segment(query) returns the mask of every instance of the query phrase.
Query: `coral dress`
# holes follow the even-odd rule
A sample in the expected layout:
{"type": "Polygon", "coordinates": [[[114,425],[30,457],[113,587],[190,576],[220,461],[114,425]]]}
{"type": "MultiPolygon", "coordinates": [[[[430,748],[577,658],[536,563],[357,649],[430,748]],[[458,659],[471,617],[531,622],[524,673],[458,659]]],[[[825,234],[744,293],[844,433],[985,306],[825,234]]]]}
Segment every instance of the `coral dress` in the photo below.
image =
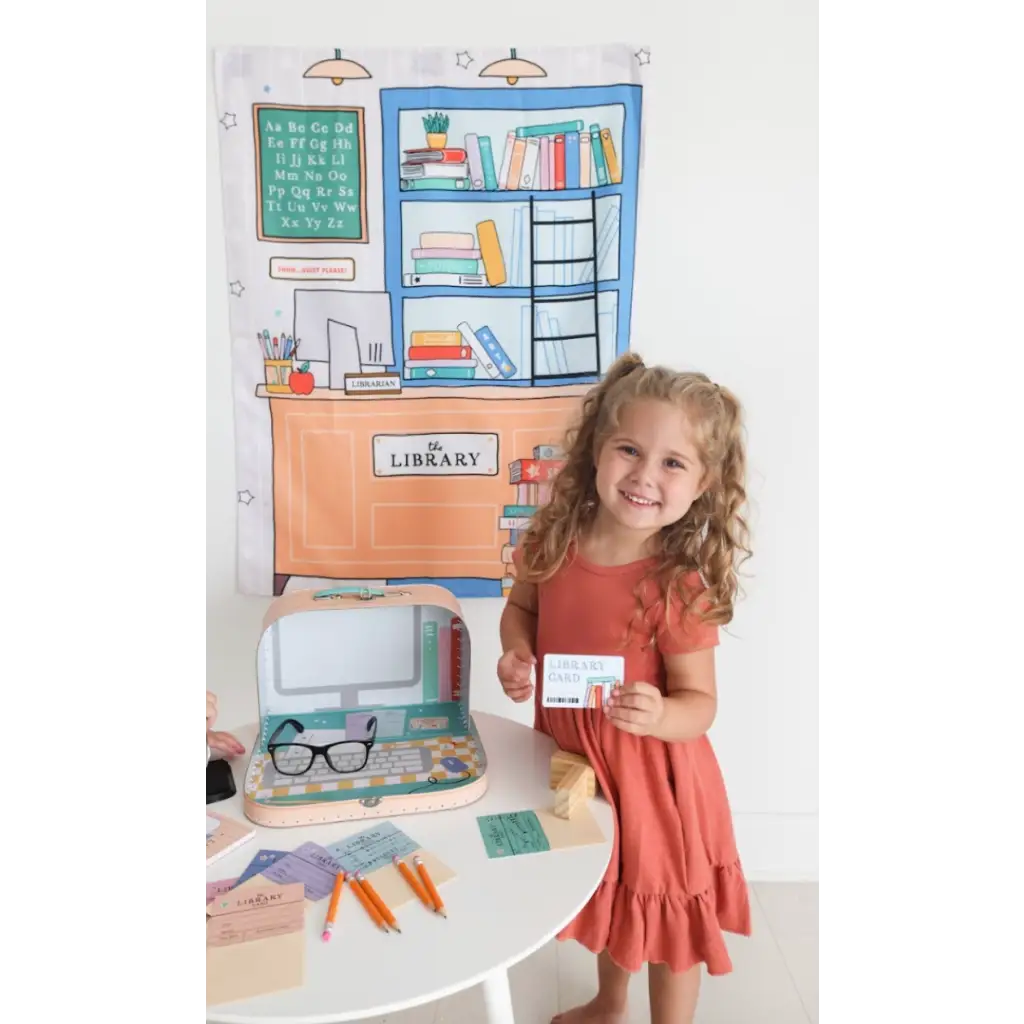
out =
{"type": "MultiPolygon", "coordinates": [[[[735,843],[728,800],[718,764],[707,736],[683,744],[632,735],[614,727],[599,709],[542,708],[542,674],[539,670],[535,702],[535,728],[550,735],[562,749],[587,756],[616,818],[616,833],[609,867],[593,898],[558,938],[573,938],[595,953],[607,950],[615,964],[634,972],[645,962],[664,963],[680,973],[702,961],[713,976],[732,970],[722,930],[750,935],[748,894],[735,843]]],[[[537,669],[542,667],[545,654],[624,655],[626,683],[645,681],[665,689],[663,654],[685,653],[716,646],[719,631],[690,616],[670,634],[654,582],[642,578],[654,563],[650,559],[614,567],[597,566],[576,555],[551,579],[538,585],[537,669]],[[629,622],[636,614],[638,592],[646,610],[647,629],[634,630],[623,650],[629,622]]],[[[700,587],[696,573],[688,584],[700,587]]]]}

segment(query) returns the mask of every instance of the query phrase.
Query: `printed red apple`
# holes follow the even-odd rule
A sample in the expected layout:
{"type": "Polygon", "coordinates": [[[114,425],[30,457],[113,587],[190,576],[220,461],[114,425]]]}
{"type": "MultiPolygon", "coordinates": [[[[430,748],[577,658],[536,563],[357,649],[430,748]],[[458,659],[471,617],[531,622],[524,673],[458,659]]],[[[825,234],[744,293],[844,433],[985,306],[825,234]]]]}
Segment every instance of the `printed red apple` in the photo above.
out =
{"type": "Polygon", "coordinates": [[[293,370],[289,376],[288,384],[291,390],[294,394],[301,395],[310,395],[314,389],[314,377],[312,373],[308,372],[309,366],[308,361],[303,363],[298,370],[293,370]]]}

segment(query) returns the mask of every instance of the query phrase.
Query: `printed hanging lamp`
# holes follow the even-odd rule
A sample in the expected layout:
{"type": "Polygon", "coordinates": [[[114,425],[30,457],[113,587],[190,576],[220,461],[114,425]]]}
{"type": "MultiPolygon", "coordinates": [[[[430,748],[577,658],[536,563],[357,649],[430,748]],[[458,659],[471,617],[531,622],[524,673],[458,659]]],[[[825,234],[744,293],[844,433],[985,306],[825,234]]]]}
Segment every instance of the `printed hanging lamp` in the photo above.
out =
{"type": "Polygon", "coordinates": [[[360,79],[373,77],[369,71],[359,63],[352,60],[342,58],[340,49],[335,48],[334,53],[334,58],[322,60],[309,67],[303,74],[303,78],[329,78],[334,85],[340,86],[345,79],[360,79]]]}
{"type": "Polygon", "coordinates": [[[515,48],[510,49],[511,58],[503,58],[488,65],[480,71],[479,77],[492,77],[505,78],[510,86],[514,86],[520,78],[526,78],[547,77],[546,70],[533,62],[517,57],[517,52],[515,48]]]}

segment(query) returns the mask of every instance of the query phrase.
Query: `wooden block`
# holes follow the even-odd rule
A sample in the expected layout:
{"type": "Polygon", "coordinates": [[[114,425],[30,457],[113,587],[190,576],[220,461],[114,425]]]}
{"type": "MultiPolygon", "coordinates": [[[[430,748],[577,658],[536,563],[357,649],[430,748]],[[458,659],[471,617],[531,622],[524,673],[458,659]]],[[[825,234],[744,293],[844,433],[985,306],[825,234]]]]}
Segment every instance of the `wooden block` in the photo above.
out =
{"type": "Polygon", "coordinates": [[[596,779],[587,757],[559,750],[551,756],[549,785],[551,789],[557,789],[563,777],[573,766],[582,766],[586,769],[587,785],[586,796],[592,799],[596,793],[596,779]]]}
{"type": "Polygon", "coordinates": [[[587,797],[587,782],[588,776],[593,777],[593,771],[588,765],[574,764],[567,770],[555,791],[554,815],[568,820],[575,811],[587,797]]]}

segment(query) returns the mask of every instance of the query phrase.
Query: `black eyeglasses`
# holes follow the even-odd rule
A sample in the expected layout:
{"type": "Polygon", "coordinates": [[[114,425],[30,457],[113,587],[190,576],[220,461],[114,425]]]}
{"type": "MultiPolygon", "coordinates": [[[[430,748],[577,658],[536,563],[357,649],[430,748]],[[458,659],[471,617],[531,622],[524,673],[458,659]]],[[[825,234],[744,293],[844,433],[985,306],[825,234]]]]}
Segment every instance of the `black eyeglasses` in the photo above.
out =
{"type": "Polygon", "coordinates": [[[372,715],[368,723],[369,738],[365,740],[348,740],[321,746],[290,742],[276,742],[284,729],[290,725],[300,734],[305,730],[303,724],[294,719],[288,719],[279,725],[270,738],[267,748],[275,768],[282,775],[295,776],[302,775],[309,771],[317,755],[321,755],[332,770],[340,774],[358,772],[367,764],[370,752],[374,744],[377,730],[377,719],[372,715]]]}

